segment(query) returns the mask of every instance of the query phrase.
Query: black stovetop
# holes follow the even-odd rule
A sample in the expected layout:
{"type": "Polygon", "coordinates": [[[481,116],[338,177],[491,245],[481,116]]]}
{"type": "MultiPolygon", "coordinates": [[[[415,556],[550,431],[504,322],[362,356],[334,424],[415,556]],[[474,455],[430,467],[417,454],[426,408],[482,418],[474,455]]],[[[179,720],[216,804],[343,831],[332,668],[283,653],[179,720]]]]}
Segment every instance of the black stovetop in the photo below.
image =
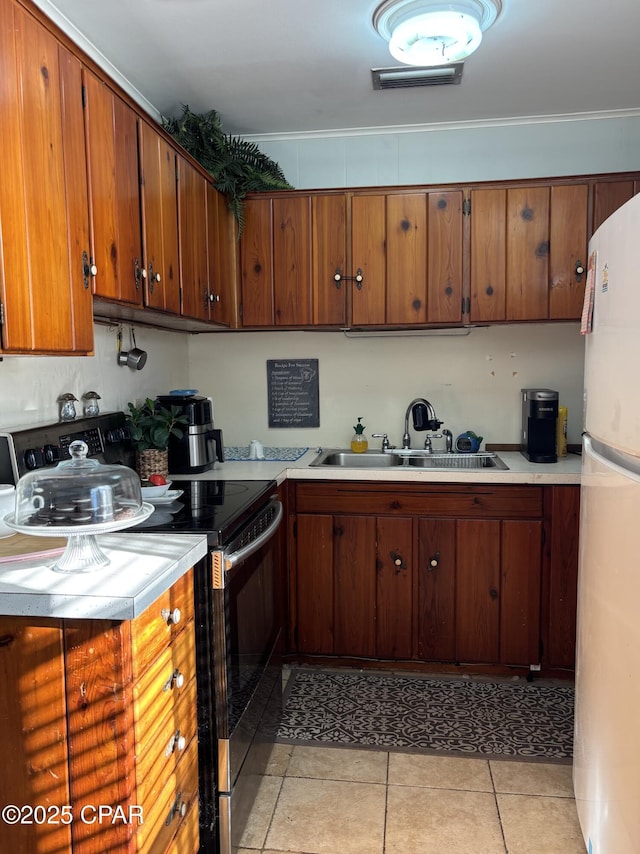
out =
{"type": "Polygon", "coordinates": [[[189,533],[207,534],[209,546],[223,545],[229,542],[241,527],[264,506],[275,492],[276,484],[272,481],[178,480],[172,479],[171,490],[182,490],[183,494],[170,504],[157,504],[153,513],[146,521],[127,531],[189,533]]]}

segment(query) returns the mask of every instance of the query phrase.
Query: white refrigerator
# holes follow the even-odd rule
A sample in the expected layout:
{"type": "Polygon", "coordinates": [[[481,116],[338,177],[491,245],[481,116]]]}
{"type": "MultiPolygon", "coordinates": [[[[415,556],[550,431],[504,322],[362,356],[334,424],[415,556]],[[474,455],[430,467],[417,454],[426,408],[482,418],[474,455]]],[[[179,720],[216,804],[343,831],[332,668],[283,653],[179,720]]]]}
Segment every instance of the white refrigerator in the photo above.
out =
{"type": "MultiPolygon", "coordinates": [[[[579,560],[575,727],[573,777],[578,814],[588,854],[639,854],[640,848],[640,196],[636,196],[606,220],[593,236],[589,248],[590,268],[586,292],[592,284],[592,326],[585,336],[584,437],[582,471],[579,560]]],[[[590,325],[583,316],[583,330],[590,325]]]]}

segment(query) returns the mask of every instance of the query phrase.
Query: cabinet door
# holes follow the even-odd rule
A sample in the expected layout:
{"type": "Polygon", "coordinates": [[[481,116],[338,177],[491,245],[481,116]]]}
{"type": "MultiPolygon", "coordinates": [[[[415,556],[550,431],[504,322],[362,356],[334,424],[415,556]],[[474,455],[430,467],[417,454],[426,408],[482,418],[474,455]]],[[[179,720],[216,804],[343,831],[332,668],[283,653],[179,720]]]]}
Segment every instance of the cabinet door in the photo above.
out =
{"type": "Polygon", "coordinates": [[[297,519],[296,552],[296,583],[297,599],[296,604],[297,620],[295,633],[298,652],[314,654],[332,654],[334,646],[333,642],[334,564],[333,552],[334,534],[334,521],[332,515],[299,515],[297,519]]]}
{"type": "Polygon", "coordinates": [[[471,295],[470,318],[472,322],[486,322],[578,319],[581,313],[586,274],[577,270],[584,268],[587,250],[588,188],[586,184],[534,186],[474,190],[471,194],[471,295]]]}
{"type": "Polygon", "coordinates": [[[428,192],[428,272],[427,323],[460,323],[462,318],[462,212],[463,194],[460,190],[450,192],[428,192]]]}
{"type": "Polygon", "coordinates": [[[486,190],[473,190],[471,194],[471,294],[470,317],[471,321],[500,322],[506,319],[506,238],[507,192],[503,189],[488,189],[486,190]]]}
{"type": "Polygon", "coordinates": [[[83,74],[85,93],[85,131],[86,135],[89,179],[91,233],[94,261],[97,268],[94,284],[94,294],[109,300],[142,305],[143,297],[141,272],[143,267],[137,139],[137,119],[134,111],[105,84],[85,68],[83,74]]]}
{"type": "Polygon", "coordinates": [[[352,287],[352,322],[354,326],[385,325],[396,326],[462,322],[462,191],[442,192],[437,191],[426,193],[392,193],[377,196],[353,195],[351,212],[352,274],[362,271],[363,281],[352,287]]]}
{"type": "Polygon", "coordinates": [[[384,324],[386,316],[385,308],[386,292],[386,204],[384,195],[364,196],[355,195],[351,200],[351,222],[352,270],[350,274],[355,276],[359,269],[362,275],[362,282],[353,284],[351,300],[353,326],[360,326],[384,324]]]}
{"type": "Polygon", "coordinates": [[[205,320],[209,320],[209,302],[207,240],[207,180],[189,163],[178,155],[178,211],[180,258],[181,312],[184,316],[205,320]]]}
{"type": "Polygon", "coordinates": [[[508,520],[502,522],[501,543],[500,620],[500,662],[509,665],[526,665],[540,663],[540,611],[542,544],[542,521],[508,520]]]}
{"type": "Polygon", "coordinates": [[[546,319],[548,315],[549,247],[549,189],[545,187],[525,187],[510,189],[507,194],[506,316],[507,320],[533,320],[546,319]]]}
{"type": "Polygon", "coordinates": [[[274,294],[274,318],[276,327],[295,325],[310,326],[312,319],[311,271],[311,214],[310,197],[278,197],[273,200],[273,272],[274,294]]]}
{"type": "Polygon", "coordinates": [[[390,324],[424,324],[427,319],[427,215],[426,194],[406,194],[387,196],[387,222],[386,237],[387,249],[386,288],[386,322],[390,324]]]}
{"type": "Polygon", "coordinates": [[[413,555],[413,520],[409,518],[378,517],[376,521],[377,541],[377,593],[376,646],[378,658],[397,659],[410,659],[412,650],[412,599],[413,555]]]}
{"type": "Polygon", "coordinates": [[[241,319],[243,327],[268,327],[274,325],[273,258],[272,233],[272,199],[249,199],[245,201],[244,214],[245,221],[240,246],[241,288],[241,319]]]}
{"type": "Polygon", "coordinates": [[[178,245],[178,214],[175,149],[146,122],[139,120],[139,139],[141,205],[143,236],[143,262],[146,283],[145,304],[155,309],[180,314],[180,291],[178,245]]]}
{"type": "Polygon", "coordinates": [[[415,589],[417,638],[416,657],[423,660],[440,661],[454,661],[456,652],[455,635],[456,546],[456,524],[453,519],[419,519],[419,550],[416,571],[415,589]]]}
{"type": "Polygon", "coordinates": [[[0,184],[0,284],[3,314],[2,350],[10,352],[87,353],[93,349],[92,297],[87,269],[90,249],[82,103],[81,67],[78,61],[20,7],[5,1],[0,8],[0,76],[2,83],[0,138],[5,166],[0,184]]]}
{"type": "Polygon", "coordinates": [[[234,217],[227,205],[225,198],[211,183],[207,183],[207,249],[209,268],[209,304],[210,320],[233,328],[237,327],[237,231],[234,217]]]}
{"type": "Polygon", "coordinates": [[[591,234],[615,211],[640,191],[640,179],[628,179],[617,181],[596,181],[594,188],[593,219],[591,234]]]}
{"type": "Polygon", "coordinates": [[[376,657],[376,527],[374,518],[365,516],[336,516],[334,520],[334,546],[335,634],[334,653],[338,655],[376,657]]]}
{"type": "Polygon", "coordinates": [[[69,774],[66,733],[66,708],[64,668],[64,640],[60,621],[39,619],[36,626],[31,618],[0,616],[0,636],[4,640],[0,649],[0,677],[5,688],[0,709],[0,747],[2,751],[4,772],[0,778],[0,799],[3,804],[29,805],[43,809],[49,806],[51,823],[43,820],[34,812],[31,820],[14,824],[2,823],[2,850],[6,852],[71,852],[71,826],[64,821],[64,814],[58,814],[54,823],[53,809],[69,803],[69,774]]]}
{"type": "Polygon", "coordinates": [[[458,520],[457,525],[456,617],[456,660],[460,662],[495,662],[499,660],[500,582],[500,522],[485,520],[458,520]]]}
{"type": "Polygon", "coordinates": [[[346,266],[346,197],[342,195],[320,195],[311,197],[312,234],[313,324],[321,326],[346,326],[346,297],[347,283],[343,281],[336,281],[336,275],[347,275],[346,266]]]}
{"type": "Polygon", "coordinates": [[[552,186],[550,198],[550,247],[549,270],[549,318],[553,320],[576,319],[581,316],[585,289],[587,261],[588,201],[589,189],[587,184],[552,186]]]}
{"type": "Polygon", "coordinates": [[[543,663],[550,667],[574,669],[575,662],[578,562],[578,544],[580,501],[580,486],[555,486],[546,488],[545,501],[551,524],[551,533],[548,549],[548,559],[549,567],[544,589],[542,613],[543,663]]]}

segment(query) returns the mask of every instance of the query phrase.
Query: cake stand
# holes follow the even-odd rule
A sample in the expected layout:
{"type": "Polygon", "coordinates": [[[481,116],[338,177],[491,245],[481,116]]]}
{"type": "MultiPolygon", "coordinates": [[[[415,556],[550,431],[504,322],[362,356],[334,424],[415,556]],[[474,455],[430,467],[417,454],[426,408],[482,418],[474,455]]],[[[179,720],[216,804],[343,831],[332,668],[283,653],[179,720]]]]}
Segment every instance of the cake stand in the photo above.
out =
{"type": "Polygon", "coordinates": [[[92,523],[73,525],[24,525],[15,523],[15,514],[7,514],[3,521],[9,528],[24,534],[43,537],[62,536],[68,537],[66,549],[51,568],[55,572],[71,573],[91,572],[108,565],[111,561],[97,543],[96,536],[129,528],[146,520],[154,511],[153,503],[143,502],[137,511],[126,517],[100,523],[92,523]]]}

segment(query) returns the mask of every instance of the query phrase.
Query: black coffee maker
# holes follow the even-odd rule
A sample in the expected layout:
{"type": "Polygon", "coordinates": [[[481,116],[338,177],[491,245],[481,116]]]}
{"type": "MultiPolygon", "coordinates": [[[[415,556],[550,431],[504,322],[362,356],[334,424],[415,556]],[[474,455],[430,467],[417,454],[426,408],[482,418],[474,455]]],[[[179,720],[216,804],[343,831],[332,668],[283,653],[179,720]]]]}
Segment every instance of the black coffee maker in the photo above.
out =
{"type": "Polygon", "coordinates": [[[556,438],[556,428],[558,413],[558,405],[559,395],[557,391],[546,389],[535,388],[521,390],[522,412],[522,424],[520,448],[521,453],[531,462],[538,463],[557,463],[556,438]]]}
{"type": "Polygon", "coordinates": [[[183,434],[181,438],[170,437],[168,449],[168,465],[170,474],[196,474],[212,469],[216,460],[224,462],[222,431],[213,428],[213,405],[210,398],[193,393],[161,395],[156,398],[156,404],[166,407],[175,406],[187,417],[188,425],[182,428],[183,434]]]}

